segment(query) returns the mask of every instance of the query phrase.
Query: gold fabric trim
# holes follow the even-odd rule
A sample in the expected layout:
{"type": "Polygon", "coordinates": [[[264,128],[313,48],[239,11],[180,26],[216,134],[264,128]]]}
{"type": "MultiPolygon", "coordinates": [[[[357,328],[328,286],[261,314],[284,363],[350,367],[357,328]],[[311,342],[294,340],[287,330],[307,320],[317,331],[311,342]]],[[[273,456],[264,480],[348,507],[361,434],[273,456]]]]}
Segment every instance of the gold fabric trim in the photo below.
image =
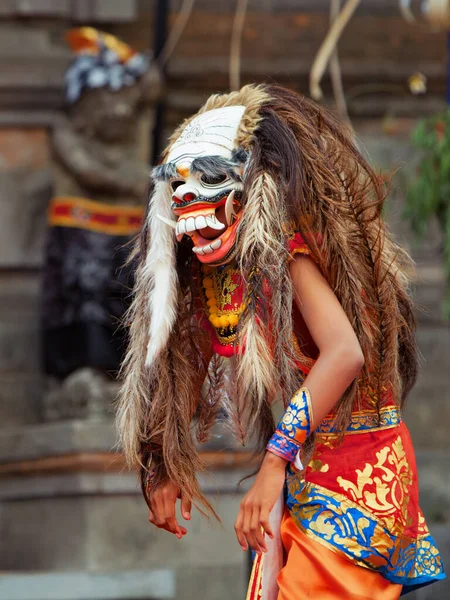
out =
{"type": "MultiPolygon", "coordinates": [[[[401,422],[401,411],[399,407],[393,406],[381,407],[379,411],[375,410],[356,411],[351,414],[351,420],[345,431],[345,435],[362,433],[366,433],[370,431],[377,431],[397,427],[401,422]]],[[[331,415],[324,418],[318,426],[316,432],[318,436],[330,438],[339,436],[338,432],[333,431],[335,415],[331,415]]]]}

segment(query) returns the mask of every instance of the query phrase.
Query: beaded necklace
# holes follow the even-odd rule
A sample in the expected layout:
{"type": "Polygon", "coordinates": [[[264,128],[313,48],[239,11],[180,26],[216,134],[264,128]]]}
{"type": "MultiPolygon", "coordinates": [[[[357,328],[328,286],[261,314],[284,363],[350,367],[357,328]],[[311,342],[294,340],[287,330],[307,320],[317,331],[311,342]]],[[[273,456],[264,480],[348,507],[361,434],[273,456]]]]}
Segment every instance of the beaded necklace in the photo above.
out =
{"type": "Polygon", "coordinates": [[[214,328],[221,344],[226,345],[232,344],[235,340],[240,316],[244,310],[245,305],[242,301],[243,285],[239,271],[235,264],[231,263],[220,267],[213,267],[206,265],[202,265],[202,282],[203,294],[209,321],[214,328]]]}

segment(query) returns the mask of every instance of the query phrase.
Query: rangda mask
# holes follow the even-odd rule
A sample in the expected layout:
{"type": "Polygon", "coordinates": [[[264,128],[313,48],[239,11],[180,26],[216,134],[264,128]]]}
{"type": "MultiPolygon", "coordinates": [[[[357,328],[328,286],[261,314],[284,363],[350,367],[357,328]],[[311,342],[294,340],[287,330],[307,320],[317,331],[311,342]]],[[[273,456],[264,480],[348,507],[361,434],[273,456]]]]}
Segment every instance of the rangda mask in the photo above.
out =
{"type": "Polygon", "coordinates": [[[236,138],[241,120],[245,110],[245,106],[231,106],[208,111],[196,117],[185,126],[181,134],[170,148],[163,164],[155,169],[153,173],[154,180],[170,186],[172,219],[162,215],[157,215],[167,224],[174,227],[178,243],[185,235],[190,237],[193,243],[192,250],[202,263],[218,265],[229,261],[234,253],[237,229],[241,213],[241,205],[239,201],[242,196],[244,167],[248,157],[248,152],[238,146],[236,138]]]}

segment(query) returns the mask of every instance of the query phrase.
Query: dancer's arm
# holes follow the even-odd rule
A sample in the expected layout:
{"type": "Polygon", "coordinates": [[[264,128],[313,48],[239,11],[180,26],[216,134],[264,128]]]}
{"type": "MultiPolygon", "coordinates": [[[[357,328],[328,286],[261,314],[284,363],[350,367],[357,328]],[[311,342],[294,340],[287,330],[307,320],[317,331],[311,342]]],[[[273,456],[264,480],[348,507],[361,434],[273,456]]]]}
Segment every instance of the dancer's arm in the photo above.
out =
{"type": "Polygon", "coordinates": [[[292,437],[292,444],[289,448],[290,437],[283,437],[287,430],[282,419],[268,447],[271,452],[290,461],[295,457],[297,443],[301,444],[331,410],[351,383],[360,372],[364,362],[364,357],[355,333],[339,302],[318,268],[311,258],[301,256],[291,263],[291,272],[296,298],[296,302],[310,333],[319,349],[319,357],[305,380],[302,388],[303,392],[296,395],[285,413],[287,423],[290,417],[304,407],[306,411],[306,418],[302,427],[297,428],[297,435],[292,437]],[[279,439],[283,442],[283,438],[287,441],[285,453],[281,448],[277,448],[279,439]],[[324,382],[332,382],[332,385],[324,385],[324,382]]]}
{"type": "MultiPolygon", "coordinates": [[[[310,434],[339,400],[347,388],[359,374],[364,361],[362,351],[352,326],[338,300],[317,266],[309,256],[299,255],[291,263],[290,270],[295,292],[295,300],[311,335],[319,350],[319,356],[304,382],[304,386],[310,393],[312,413],[306,433],[310,434]]],[[[258,553],[266,550],[262,528],[270,537],[269,515],[283,488],[287,461],[282,452],[277,452],[276,443],[269,443],[267,452],[254,484],[242,501],[235,527],[238,540],[244,550],[248,550],[248,544],[258,553]]],[[[271,442],[280,434],[276,432],[271,442]]]]}

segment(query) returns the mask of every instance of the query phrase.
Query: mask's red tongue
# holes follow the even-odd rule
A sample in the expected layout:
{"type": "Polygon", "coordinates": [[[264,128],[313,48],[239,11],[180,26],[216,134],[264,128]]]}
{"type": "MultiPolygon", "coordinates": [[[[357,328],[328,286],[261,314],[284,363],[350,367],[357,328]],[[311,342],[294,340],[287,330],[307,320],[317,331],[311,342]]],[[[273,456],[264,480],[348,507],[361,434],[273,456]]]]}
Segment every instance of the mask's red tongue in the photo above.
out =
{"type": "MultiPolygon", "coordinates": [[[[217,230],[210,227],[207,227],[202,229],[198,230],[200,235],[204,238],[209,240],[213,240],[217,238],[225,232],[225,228],[221,230],[217,230]]],[[[221,223],[226,224],[225,215],[225,208],[223,204],[215,212],[215,216],[221,223]]]]}

